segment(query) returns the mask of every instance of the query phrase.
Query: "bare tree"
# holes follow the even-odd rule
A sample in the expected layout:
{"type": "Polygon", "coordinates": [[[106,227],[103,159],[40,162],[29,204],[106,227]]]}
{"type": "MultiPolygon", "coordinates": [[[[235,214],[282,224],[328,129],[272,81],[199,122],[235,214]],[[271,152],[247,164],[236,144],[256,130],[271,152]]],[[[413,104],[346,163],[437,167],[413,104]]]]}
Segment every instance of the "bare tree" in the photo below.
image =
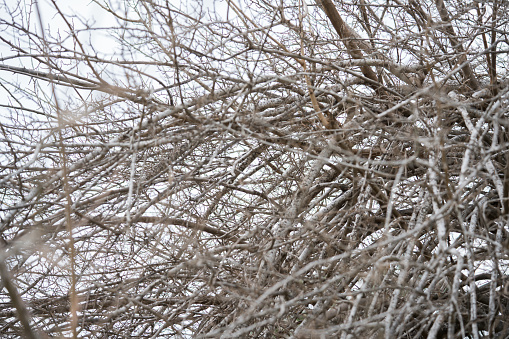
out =
{"type": "Polygon", "coordinates": [[[4,1],[1,28],[0,179],[0,280],[0,336],[118,338],[122,337],[459,338],[508,338],[509,293],[508,256],[509,168],[508,1],[411,0],[229,1],[216,2],[145,0],[93,0],[94,18],[67,9],[63,0],[45,3],[4,1]]]}

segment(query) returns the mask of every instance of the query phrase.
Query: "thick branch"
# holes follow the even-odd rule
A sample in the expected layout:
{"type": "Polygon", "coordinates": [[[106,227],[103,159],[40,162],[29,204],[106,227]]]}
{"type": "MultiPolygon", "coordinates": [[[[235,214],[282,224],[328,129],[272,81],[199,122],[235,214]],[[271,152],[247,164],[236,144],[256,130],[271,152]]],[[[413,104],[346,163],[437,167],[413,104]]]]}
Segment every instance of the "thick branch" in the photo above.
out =
{"type": "MultiPolygon", "coordinates": [[[[355,59],[365,59],[362,53],[362,49],[358,42],[358,38],[352,30],[342,19],[334,5],[331,0],[321,0],[322,5],[324,11],[333,25],[333,26],[345,45],[350,55],[355,59]]],[[[367,65],[362,65],[361,70],[364,76],[374,81],[378,81],[377,77],[373,70],[367,65]]]]}
{"type": "MultiPolygon", "coordinates": [[[[462,44],[458,39],[456,35],[453,27],[450,22],[450,18],[447,10],[444,4],[443,0],[436,0],[436,6],[439,12],[441,19],[445,24],[445,28],[448,35],[449,40],[453,48],[459,57],[458,64],[462,64],[467,61],[466,53],[462,44]]],[[[479,84],[470,66],[470,64],[466,64],[462,69],[463,77],[467,81],[469,86],[474,90],[479,89],[479,84]]]]}

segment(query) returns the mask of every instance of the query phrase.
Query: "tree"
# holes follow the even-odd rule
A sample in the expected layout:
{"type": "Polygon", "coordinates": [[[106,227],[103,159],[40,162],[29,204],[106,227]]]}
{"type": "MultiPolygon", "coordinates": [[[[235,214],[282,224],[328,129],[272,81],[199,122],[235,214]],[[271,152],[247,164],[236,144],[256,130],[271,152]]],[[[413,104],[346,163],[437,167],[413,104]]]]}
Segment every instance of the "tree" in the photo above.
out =
{"type": "Polygon", "coordinates": [[[441,0],[278,1],[175,2],[158,0],[93,1],[94,18],[64,8],[64,2],[53,0],[47,3],[3,2],[7,15],[0,20],[2,33],[0,146],[1,242],[0,273],[2,281],[0,312],[2,337],[179,337],[503,338],[508,336],[508,220],[509,202],[507,42],[508,2],[498,0],[475,2],[441,0]]]}

